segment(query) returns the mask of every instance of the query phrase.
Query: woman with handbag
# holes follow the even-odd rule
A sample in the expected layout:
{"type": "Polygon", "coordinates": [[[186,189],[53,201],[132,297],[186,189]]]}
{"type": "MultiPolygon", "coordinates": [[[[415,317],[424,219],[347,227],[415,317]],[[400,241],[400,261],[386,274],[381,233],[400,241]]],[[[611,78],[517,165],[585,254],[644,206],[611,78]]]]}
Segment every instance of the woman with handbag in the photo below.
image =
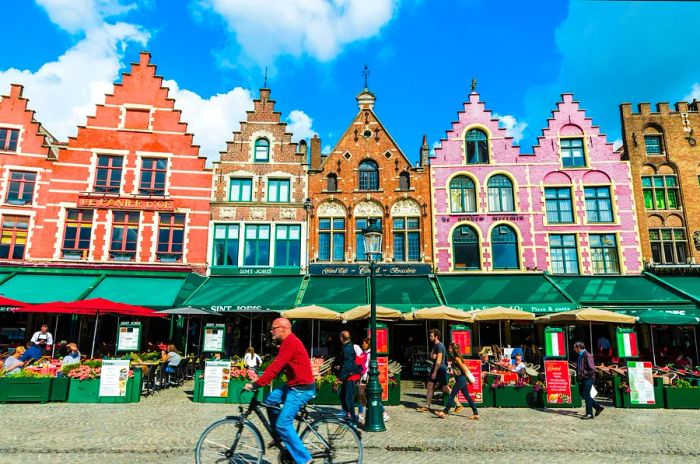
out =
{"type": "MultiPolygon", "coordinates": [[[[476,381],[473,375],[464,363],[460,355],[460,346],[456,343],[451,343],[448,350],[452,363],[451,363],[455,381],[453,385],[448,403],[444,410],[436,413],[438,417],[443,418],[447,415],[450,409],[454,405],[454,401],[460,391],[467,400],[473,412],[473,416],[469,417],[470,420],[479,420],[479,413],[475,404],[467,389],[467,383],[472,384],[476,381]]],[[[455,408],[455,413],[459,414],[463,408],[461,405],[455,408]]]]}

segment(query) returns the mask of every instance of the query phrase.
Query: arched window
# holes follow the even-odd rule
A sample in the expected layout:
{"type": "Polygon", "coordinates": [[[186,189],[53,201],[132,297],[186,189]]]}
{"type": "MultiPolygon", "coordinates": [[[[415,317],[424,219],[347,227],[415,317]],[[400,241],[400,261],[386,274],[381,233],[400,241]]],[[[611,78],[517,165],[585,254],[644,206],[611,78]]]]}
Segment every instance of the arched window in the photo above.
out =
{"type": "Polygon", "coordinates": [[[254,161],[259,162],[268,162],[270,153],[270,142],[265,138],[260,138],[255,141],[254,148],[254,161]]]}
{"type": "Polygon", "coordinates": [[[476,212],[476,191],[474,183],[468,176],[457,176],[450,181],[450,204],[451,212],[455,213],[472,212],[476,212]]]}
{"type": "Polygon", "coordinates": [[[477,129],[472,129],[467,132],[465,140],[467,159],[467,164],[486,164],[489,162],[488,143],[488,137],[484,131],[477,129]]]}
{"type": "Polygon", "coordinates": [[[493,175],[488,182],[488,197],[489,211],[494,212],[511,212],[515,211],[513,186],[511,181],[506,175],[493,175]]]}
{"type": "Polygon", "coordinates": [[[330,173],[327,177],[327,183],[326,190],[330,192],[336,192],[337,190],[337,175],[333,173],[330,173]]]}
{"type": "Polygon", "coordinates": [[[379,190],[379,183],[378,166],[374,161],[368,160],[360,162],[359,169],[359,190],[367,191],[368,190],[379,190]]]}
{"type": "Polygon", "coordinates": [[[481,268],[480,264],[478,236],[472,227],[464,225],[455,229],[452,236],[453,242],[453,255],[454,269],[471,270],[477,270],[481,268]]]}
{"type": "Polygon", "coordinates": [[[409,173],[404,171],[400,175],[400,177],[399,182],[400,180],[399,189],[402,190],[410,190],[410,178],[409,173]]]}
{"type": "Polygon", "coordinates": [[[513,228],[507,225],[500,225],[493,228],[491,233],[492,255],[493,269],[518,269],[518,255],[517,236],[513,228]]]}

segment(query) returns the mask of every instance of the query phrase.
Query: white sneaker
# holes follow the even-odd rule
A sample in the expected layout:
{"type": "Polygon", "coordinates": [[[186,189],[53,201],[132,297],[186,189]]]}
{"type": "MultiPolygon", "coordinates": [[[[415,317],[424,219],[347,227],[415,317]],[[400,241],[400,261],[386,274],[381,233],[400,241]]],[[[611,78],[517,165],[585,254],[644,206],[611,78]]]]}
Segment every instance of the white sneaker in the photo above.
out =
{"type": "Polygon", "coordinates": [[[383,420],[384,422],[388,422],[390,419],[389,413],[385,412],[383,414],[383,420]]]}
{"type": "Polygon", "coordinates": [[[364,423],[365,421],[365,415],[363,414],[358,414],[358,422],[360,423],[364,423]]]}

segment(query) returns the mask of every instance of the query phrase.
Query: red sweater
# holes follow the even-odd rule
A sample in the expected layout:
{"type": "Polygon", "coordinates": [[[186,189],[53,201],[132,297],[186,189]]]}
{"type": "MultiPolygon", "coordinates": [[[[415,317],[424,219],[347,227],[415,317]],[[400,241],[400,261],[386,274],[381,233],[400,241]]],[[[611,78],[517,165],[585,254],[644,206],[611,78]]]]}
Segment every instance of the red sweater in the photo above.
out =
{"type": "Polygon", "coordinates": [[[268,385],[283,369],[287,379],[287,385],[290,386],[313,384],[315,380],[313,375],[309,356],[301,341],[292,333],[284,339],[280,346],[279,351],[277,356],[255,383],[258,387],[268,385]]]}

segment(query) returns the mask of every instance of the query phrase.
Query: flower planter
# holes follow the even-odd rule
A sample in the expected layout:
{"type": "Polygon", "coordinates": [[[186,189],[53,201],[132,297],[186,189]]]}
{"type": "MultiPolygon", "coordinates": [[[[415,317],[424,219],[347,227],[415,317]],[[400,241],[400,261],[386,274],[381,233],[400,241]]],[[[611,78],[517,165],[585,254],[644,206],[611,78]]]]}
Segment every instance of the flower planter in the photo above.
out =
{"type": "Polygon", "coordinates": [[[69,387],[70,383],[70,379],[66,377],[57,377],[51,379],[51,388],[50,401],[55,402],[64,402],[67,400],[69,387]]]}
{"type": "Polygon", "coordinates": [[[325,382],[317,385],[316,397],[310,401],[310,404],[323,405],[341,405],[339,396],[338,391],[333,389],[333,384],[325,382]]]}
{"type": "MultiPolygon", "coordinates": [[[[244,404],[248,404],[251,399],[251,394],[247,394],[242,391],[245,384],[250,382],[250,380],[229,380],[227,397],[203,396],[204,384],[204,379],[201,378],[203,371],[199,370],[195,372],[194,381],[193,402],[213,403],[244,404]]],[[[262,401],[266,393],[270,390],[266,386],[258,391],[258,400],[262,401]]]]}
{"type": "Polygon", "coordinates": [[[136,368],[133,378],[128,379],[127,383],[125,396],[107,396],[100,397],[99,393],[100,379],[81,380],[73,378],[70,379],[67,402],[72,403],[132,403],[140,401],[141,385],[142,371],[136,368]]]}
{"type": "Polygon", "coordinates": [[[389,387],[388,400],[383,402],[384,405],[389,405],[393,406],[400,405],[401,393],[401,387],[400,376],[396,375],[395,378],[396,383],[389,382],[389,387]]]}
{"type": "MultiPolygon", "coordinates": [[[[480,403],[475,401],[477,408],[490,407],[494,407],[494,394],[491,385],[497,378],[496,376],[487,375],[483,377],[482,390],[482,402],[480,403]]],[[[446,406],[450,396],[439,391],[435,394],[442,394],[442,402],[443,406],[446,406]]],[[[468,402],[465,401],[461,403],[464,407],[468,407],[468,402]]],[[[459,396],[456,398],[459,399],[459,396]]]]}
{"type": "Polygon", "coordinates": [[[494,401],[495,407],[525,408],[534,407],[541,407],[541,396],[539,392],[535,392],[532,386],[528,385],[520,387],[510,386],[506,386],[494,389],[494,401]]]}
{"type": "Polygon", "coordinates": [[[700,388],[682,388],[664,387],[663,390],[665,407],[671,409],[700,409],[700,388]]]}
{"type": "Polygon", "coordinates": [[[48,377],[44,378],[38,378],[16,377],[9,376],[0,378],[0,403],[13,402],[37,402],[44,403],[50,400],[51,394],[51,382],[53,379],[48,377]]]}
{"type": "Polygon", "coordinates": [[[621,383],[626,380],[621,376],[614,376],[613,384],[614,394],[613,403],[615,407],[641,409],[652,409],[664,407],[664,394],[663,379],[659,377],[654,377],[654,388],[655,404],[632,404],[630,393],[620,388],[621,383]]]}

